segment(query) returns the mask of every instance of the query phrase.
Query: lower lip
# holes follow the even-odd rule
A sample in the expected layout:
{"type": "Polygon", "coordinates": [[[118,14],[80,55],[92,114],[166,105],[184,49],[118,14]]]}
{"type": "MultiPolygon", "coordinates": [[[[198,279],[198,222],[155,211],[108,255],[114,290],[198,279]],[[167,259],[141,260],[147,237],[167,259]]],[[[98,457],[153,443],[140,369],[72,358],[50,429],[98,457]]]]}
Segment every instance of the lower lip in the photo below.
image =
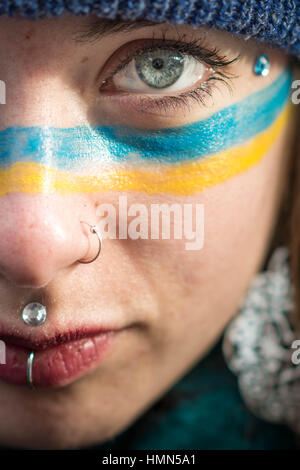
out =
{"type": "MultiPolygon", "coordinates": [[[[70,383],[84,375],[89,371],[99,365],[107,356],[111,348],[113,340],[120,331],[115,330],[83,338],[43,350],[38,351],[34,351],[34,357],[32,371],[33,383],[35,388],[44,388],[64,386],[70,383]]],[[[27,360],[31,350],[27,349],[11,344],[6,343],[6,364],[0,364],[0,379],[13,384],[22,385],[28,385],[27,378],[27,360]]]]}

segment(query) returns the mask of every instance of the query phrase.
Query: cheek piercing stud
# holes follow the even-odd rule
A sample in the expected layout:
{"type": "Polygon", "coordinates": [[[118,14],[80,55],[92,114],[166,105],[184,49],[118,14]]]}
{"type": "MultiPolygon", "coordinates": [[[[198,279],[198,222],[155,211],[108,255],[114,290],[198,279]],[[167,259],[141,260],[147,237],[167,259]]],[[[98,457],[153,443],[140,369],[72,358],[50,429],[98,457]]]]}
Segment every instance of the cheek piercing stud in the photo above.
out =
{"type": "Polygon", "coordinates": [[[33,302],[26,305],[23,310],[22,314],[22,318],[25,324],[29,326],[39,326],[45,322],[47,315],[47,311],[45,306],[37,302],[33,302]]]}
{"type": "Polygon", "coordinates": [[[34,389],[33,378],[33,372],[32,370],[33,366],[34,352],[32,351],[29,355],[27,359],[27,372],[26,370],[27,376],[27,382],[28,386],[30,389],[34,389]]]}
{"type": "Polygon", "coordinates": [[[264,77],[268,75],[270,70],[270,63],[269,59],[267,55],[264,54],[259,56],[258,57],[254,66],[254,73],[257,75],[262,76],[264,77]]]}

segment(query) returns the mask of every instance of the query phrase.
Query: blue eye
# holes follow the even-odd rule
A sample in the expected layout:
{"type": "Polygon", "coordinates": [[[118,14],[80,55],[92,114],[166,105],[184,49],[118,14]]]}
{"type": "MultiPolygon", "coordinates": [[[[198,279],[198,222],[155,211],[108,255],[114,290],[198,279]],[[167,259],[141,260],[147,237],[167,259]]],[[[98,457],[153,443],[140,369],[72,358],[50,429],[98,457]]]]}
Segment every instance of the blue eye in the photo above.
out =
{"type": "Polygon", "coordinates": [[[160,111],[167,112],[169,108],[173,111],[180,105],[189,107],[189,101],[192,100],[204,104],[204,95],[212,95],[213,81],[224,82],[227,86],[229,80],[235,76],[225,69],[239,58],[238,57],[228,60],[225,56],[221,56],[217,50],[209,50],[205,48],[199,39],[190,40],[167,40],[163,38],[160,42],[149,43],[145,40],[142,46],[134,48],[131,43],[130,51],[124,60],[120,60],[118,64],[106,79],[102,80],[99,92],[106,95],[112,93],[115,99],[118,94],[129,96],[131,95],[137,105],[142,112],[160,111]]]}
{"type": "Polygon", "coordinates": [[[214,71],[195,58],[186,54],[184,55],[171,49],[158,49],[153,51],[147,51],[138,55],[134,58],[117,73],[113,77],[112,81],[116,89],[124,91],[151,93],[181,92],[194,86],[214,71]]]}

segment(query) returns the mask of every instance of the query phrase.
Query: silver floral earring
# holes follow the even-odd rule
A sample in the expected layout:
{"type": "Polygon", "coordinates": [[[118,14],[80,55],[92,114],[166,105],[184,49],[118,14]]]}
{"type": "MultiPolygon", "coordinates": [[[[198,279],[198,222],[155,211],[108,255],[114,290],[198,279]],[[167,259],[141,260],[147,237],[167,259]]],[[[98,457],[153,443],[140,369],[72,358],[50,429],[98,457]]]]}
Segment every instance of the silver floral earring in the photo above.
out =
{"type": "Polygon", "coordinates": [[[292,292],[288,261],[289,254],[286,247],[280,247],[275,250],[269,262],[267,270],[256,275],[245,298],[240,306],[238,314],[228,325],[224,333],[222,347],[225,360],[230,370],[237,375],[240,392],[247,406],[253,413],[261,418],[274,423],[283,423],[291,427],[295,432],[300,434],[300,360],[296,360],[295,350],[293,345],[300,344],[300,335],[293,331],[290,320],[293,309],[292,292]]]}

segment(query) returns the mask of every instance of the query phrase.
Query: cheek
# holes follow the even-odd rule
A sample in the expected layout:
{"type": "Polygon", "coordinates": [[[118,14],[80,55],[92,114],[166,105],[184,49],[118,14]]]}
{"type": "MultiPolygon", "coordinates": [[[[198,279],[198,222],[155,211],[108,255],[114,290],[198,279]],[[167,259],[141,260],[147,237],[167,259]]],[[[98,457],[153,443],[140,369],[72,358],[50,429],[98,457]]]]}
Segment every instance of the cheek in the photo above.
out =
{"type": "Polygon", "coordinates": [[[287,136],[284,132],[260,162],[246,171],[220,185],[208,189],[192,197],[187,198],[190,202],[203,204],[205,213],[204,247],[199,251],[185,251],[183,241],[162,242],[152,250],[149,265],[153,268],[155,285],[153,291],[160,301],[161,309],[159,324],[159,329],[169,352],[173,350],[174,354],[191,359],[198,358],[215,339],[217,334],[222,332],[228,322],[236,312],[240,301],[245,294],[250,282],[262,263],[276,216],[281,194],[283,176],[287,162],[284,151],[287,147],[287,136]],[[185,338],[184,345],[181,338],[185,338]]]}
{"type": "MultiPolygon", "coordinates": [[[[189,252],[185,250],[182,242],[173,241],[173,254],[170,246],[165,252],[161,244],[161,250],[154,261],[162,264],[173,265],[173,273],[178,283],[170,296],[170,302],[181,303],[181,311],[186,311],[188,316],[201,315],[201,310],[206,306],[208,311],[214,311],[213,304],[217,315],[222,315],[227,303],[230,310],[247,287],[251,277],[258,268],[265,251],[277,213],[288,157],[284,151],[287,147],[287,133],[284,131],[258,164],[224,183],[208,189],[198,194],[192,198],[188,198],[189,202],[200,203],[204,205],[204,242],[202,250],[189,252]],[[194,311],[186,309],[188,304],[196,306],[194,311]]],[[[174,277],[171,284],[174,285],[174,277]]],[[[160,281],[164,278],[162,274],[160,281]]]]}

